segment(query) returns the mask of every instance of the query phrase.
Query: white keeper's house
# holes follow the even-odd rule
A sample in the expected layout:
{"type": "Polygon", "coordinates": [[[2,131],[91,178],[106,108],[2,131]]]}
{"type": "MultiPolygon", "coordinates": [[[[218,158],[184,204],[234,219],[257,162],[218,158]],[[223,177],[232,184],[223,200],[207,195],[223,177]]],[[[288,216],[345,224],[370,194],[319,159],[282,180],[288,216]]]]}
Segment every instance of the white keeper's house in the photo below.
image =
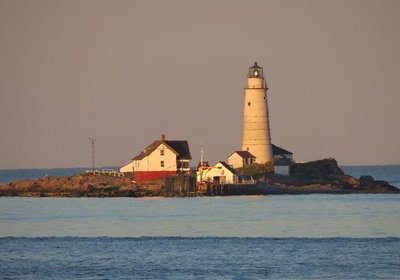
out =
{"type": "Polygon", "coordinates": [[[164,134],[160,140],[156,140],[148,146],[136,156],[132,160],[130,163],[120,168],[120,172],[125,173],[133,173],[134,180],[138,182],[158,179],[179,173],[186,173],[190,172],[190,166],[191,156],[188,143],[186,140],[167,140],[164,134]]]}

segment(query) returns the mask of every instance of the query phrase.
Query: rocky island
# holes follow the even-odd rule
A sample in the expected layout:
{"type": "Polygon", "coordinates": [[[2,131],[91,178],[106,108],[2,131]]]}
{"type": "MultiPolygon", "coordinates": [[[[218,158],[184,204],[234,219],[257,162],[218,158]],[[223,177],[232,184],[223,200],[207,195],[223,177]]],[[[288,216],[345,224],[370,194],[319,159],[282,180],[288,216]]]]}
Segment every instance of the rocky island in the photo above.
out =
{"type": "Polygon", "coordinates": [[[282,194],[310,194],[314,193],[337,194],[366,193],[400,193],[400,189],[395,187],[384,181],[375,180],[370,176],[362,176],[358,179],[344,173],[338,166],[335,159],[326,159],[305,163],[293,163],[290,176],[277,175],[263,170],[256,170],[254,174],[257,183],[251,184],[245,184],[209,185],[206,192],[198,193],[195,186],[191,190],[178,185],[168,188],[165,180],[158,180],[145,182],[138,184],[134,182],[128,177],[114,177],[106,175],[81,174],[65,177],[45,177],[28,180],[22,180],[0,185],[0,196],[47,197],[141,197],[164,196],[223,195],[259,195],[282,194]]]}
{"type": "Polygon", "coordinates": [[[346,174],[339,168],[336,159],[330,159],[318,160],[305,163],[294,163],[291,167],[291,176],[286,176],[278,175],[271,173],[261,175],[258,181],[259,183],[246,189],[235,186],[231,187],[231,194],[233,195],[237,193],[242,194],[310,194],[315,193],[338,194],[365,193],[400,193],[400,189],[391,185],[386,181],[376,180],[371,176],[368,175],[362,176],[358,179],[346,174]]]}

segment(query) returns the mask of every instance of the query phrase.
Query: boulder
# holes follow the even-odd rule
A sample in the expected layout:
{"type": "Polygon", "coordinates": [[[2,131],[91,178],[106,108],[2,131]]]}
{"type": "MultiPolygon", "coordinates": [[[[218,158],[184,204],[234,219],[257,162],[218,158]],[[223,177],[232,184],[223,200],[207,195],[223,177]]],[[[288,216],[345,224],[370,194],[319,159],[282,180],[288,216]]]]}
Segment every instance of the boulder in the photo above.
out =
{"type": "Polygon", "coordinates": [[[332,158],[314,161],[304,163],[296,163],[292,165],[291,170],[291,175],[295,177],[314,179],[321,180],[319,181],[333,180],[336,178],[340,178],[345,175],[343,171],[339,168],[336,160],[332,158]]]}
{"type": "Polygon", "coordinates": [[[347,175],[346,174],[343,178],[342,182],[338,182],[338,184],[340,184],[347,189],[358,188],[360,187],[359,180],[351,176],[347,175]]]}
{"type": "Polygon", "coordinates": [[[374,178],[371,176],[367,176],[365,175],[360,177],[359,182],[361,188],[367,188],[373,185],[374,183],[374,178]]]}

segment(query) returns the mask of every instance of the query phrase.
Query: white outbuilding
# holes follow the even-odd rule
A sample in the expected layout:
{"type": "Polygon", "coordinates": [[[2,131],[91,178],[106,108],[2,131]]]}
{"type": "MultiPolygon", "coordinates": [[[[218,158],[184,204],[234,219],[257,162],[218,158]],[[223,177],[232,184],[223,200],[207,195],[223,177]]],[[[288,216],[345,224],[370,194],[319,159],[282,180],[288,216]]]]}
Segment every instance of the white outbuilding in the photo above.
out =
{"type": "Polygon", "coordinates": [[[221,161],[210,167],[206,167],[203,169],[199,169],[197,172],[197,182],[209,182],[219,184],[230,184],[237,183],[238,181],[238,177],[235,170],[226,163],[226,162],[221,161]]]}
{"type": "Polygon", "coordinates": [[[227,162],[228,160],[228,165],[232,167],[233,168],[240,168],[246,166],[251,165],[256,162],[256,157],[249,152],[247,151],[235,151],[229,156],[228,157],[227,162]]]}

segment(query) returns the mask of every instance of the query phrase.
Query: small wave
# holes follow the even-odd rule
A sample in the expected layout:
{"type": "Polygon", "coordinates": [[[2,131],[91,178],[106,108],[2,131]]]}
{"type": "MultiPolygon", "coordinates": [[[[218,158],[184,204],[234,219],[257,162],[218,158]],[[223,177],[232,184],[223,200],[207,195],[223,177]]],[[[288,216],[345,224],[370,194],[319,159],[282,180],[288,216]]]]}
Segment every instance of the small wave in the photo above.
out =
{"type": "Polygon", "coordinates": [[[343,241],[347,240],[356,241],[366,241],[364,240],[373,241],[389,241],[398,242],[400,241],[400,237],[338,237],[228,237],[206,236],[202,237],[200,236],[196,237],[176,236],[152,236],[130,237],[113,237],[107,236],[89,237],[69,236],[59,237],[55,236],[51,237],[18,237],[9,236],[5,237],[0,237],[0,241],[12,241],[23,240],[42,241],[61,240],[72,241],[83,240],[81,241],[90,240],[95,240],[99,241],[104,240],[113,240],[140,241],[168,241],[191,240],[195,241],[210,240],[222,240],[245,241],[247,240],[252,241],[287,241],[291,240],[296,241],[343,241]]]}
{"type": "Polygon", "coordinates": [[[398,187],[396,188],[400,188],[400,181],[396,180],[397,181],[389,181],[387,182],[393,186],[398,187]]]}

